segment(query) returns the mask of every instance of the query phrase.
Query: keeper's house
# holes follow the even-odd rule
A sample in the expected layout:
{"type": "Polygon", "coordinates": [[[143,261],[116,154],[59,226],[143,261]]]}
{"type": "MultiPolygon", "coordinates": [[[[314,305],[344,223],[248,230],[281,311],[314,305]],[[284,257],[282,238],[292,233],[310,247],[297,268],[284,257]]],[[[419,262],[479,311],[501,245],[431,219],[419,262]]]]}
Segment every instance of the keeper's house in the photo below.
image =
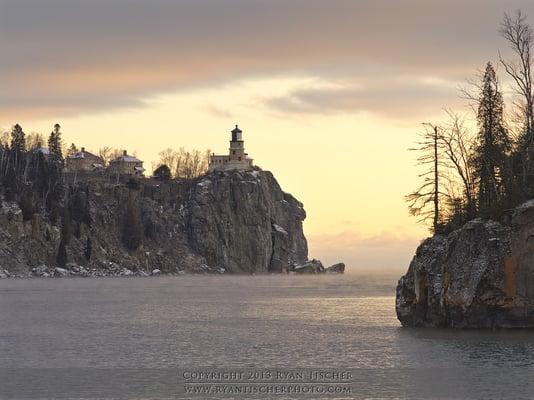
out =
{"type": "Polygon", "coordinates": [[[127,154],[126,150],[124,150],[122,155],[111,161],[108,170],[110,173],[122,175],[131,175],[142,176],[145,170],[143,167],[143,161],[142,161],[135,157],[127,154]]]}
{"type": "Polygon", "coordinates": [[[102,158],[85,150],[82,146],[81,151],[74,153],[70,155],[66,158],[66,171],[71,173],[84,172],[96,172],[104,170],[104,163],[102,158]]]}

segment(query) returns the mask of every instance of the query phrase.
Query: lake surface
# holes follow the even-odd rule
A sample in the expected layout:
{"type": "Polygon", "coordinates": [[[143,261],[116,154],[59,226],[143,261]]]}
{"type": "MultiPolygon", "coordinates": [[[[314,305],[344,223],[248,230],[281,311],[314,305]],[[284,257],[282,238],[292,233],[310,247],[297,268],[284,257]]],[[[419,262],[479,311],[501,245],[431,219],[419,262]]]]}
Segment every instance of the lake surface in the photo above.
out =
{"type": "MultiPolygon", "coordinates": [[[[401,328],[394,311],[394,290],[398,274],[353,274],[341,276],[195,276],[136,278],[0,280],[0,399],[67,398],[185,398],[175,377],[184,371],[248,369],[253,370],[307,370],[328,369],[351,372],[351,395],[309,395],[305,398],[481,398],[532,398],[534,365],[534,331],[479,332],[401,328]]],[[[271,394],[260,398],[293,398],[289,396],[271,394]]],[[[191,398],[213,398],[206,395],[191,398]]]]}

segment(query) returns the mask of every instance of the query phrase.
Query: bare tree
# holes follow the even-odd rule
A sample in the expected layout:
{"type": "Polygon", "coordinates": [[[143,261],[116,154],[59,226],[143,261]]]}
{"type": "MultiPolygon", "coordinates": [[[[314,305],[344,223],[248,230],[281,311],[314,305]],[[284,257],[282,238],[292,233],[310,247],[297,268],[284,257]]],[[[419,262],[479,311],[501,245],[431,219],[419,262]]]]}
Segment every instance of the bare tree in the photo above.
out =
{"type": "Polygon", "coordinates": [[[9,147],[10,141],[10,132],[2,129],[1,131],[0,129],[0,147],[9,147]]]}
{"type": "Polygon", "coordinates": [[[167,165],[171,170],[171,172],[174,176],[176,173],[175,169],[177,153],[174,149],[170,148],[166,148],[168,149],[163,150],[159,153],[159,157],[158,166],[165,165],[167,165]]]}
{"type": "Polygon", "coordinates": [[[120,156],[122,152],[118,149],[113,148],[106,146],[100,148],[98,152],[99,156],[100,157],[101,157],[104,163],[104,166],[108,166],[111,161],[120,156]]]}
{"type": "Polygon", "coordinates": [[[525,185],[530,174],[531,164],[534,157],[534,96],[532,82],[532,66],[533,62],[532,51],[534,43],[534,34],[531,27],[526,21],[526,15],[519,10],[512,16],[505,14],[500,30],[501,36],[506,40],[517,57],[515,61],[506,60],[499,54],[501,63],[507,73],[513,80],[515,84],[515,92],[523,99],[517,104],[523,117],[524,132],[520,141],[520,149],[522,156],[522,180],[525,185]]]}
{"type": "Polygon", "coordinates": [[[432,231],[435,233],[439,231],[439,226],[441,221],[440,206],[440,198],[447,194],[441,190],[443,185],[441,181],[444,176],[441,169],[446,167],[441,157],[440,128],[436,125],[426,123],[425,125],[425,132],[421,135],[421,139],[416,148],[410,149],[421,153],[418,159],[418,164],[429,167],[419,176],[423,181],[419,188],[415,191],[406,196],[406,200],[409,204],[409,211],[414,216],[420,217],[420,222],[425,222],[432,219],[432,231]]]}
{"type": "Polygon", "coordinates": [[[26,148],[28,151],[32,151],[41,147],[45,144],[45,139],[43,135],[37,132],[32,132],[26,136],[26,148]]]}
{"type": "Polygon", "coordinates": [[[72,144],[67,148],[64,151],[64,155],[65,153],[66,157],[69,157],[79,152],[79,150],[75,144],[74,143],[70,143],[72,144]]]}
{"type": "Polygon", "coordinates": [[[460,207],[458,199],[466,198],[464,206],[468,218],[474,216],[476,209],[476,192],[475,173],[473,169],[472,159],[473,149],[473,139],[465,127],[464,118],[450,110],[446,110],[449,120],[448,124],[442,129],[440,137],[442,144],[443,153],[448,164],[453,176],[457,177],[462,194],[455,193],[456,189],[454,183],[456,180],[451,177],[452,186],[448,190],[450,199],[454,199],[451,205],[453,209],[452,213],[456,215],[460,207]]]}
{"type": "Polygon", "coordinates": [[[177,151],[170,148],[164,150],[159,153],[159,160],[156,166],[166,165],[170,167],[173,177],[178,178],[192,179],[205,173],[208,169],[209,157],[210,151],[204,151],[194,150],[190,151],[186,150],[182,147],[177,151]]]}

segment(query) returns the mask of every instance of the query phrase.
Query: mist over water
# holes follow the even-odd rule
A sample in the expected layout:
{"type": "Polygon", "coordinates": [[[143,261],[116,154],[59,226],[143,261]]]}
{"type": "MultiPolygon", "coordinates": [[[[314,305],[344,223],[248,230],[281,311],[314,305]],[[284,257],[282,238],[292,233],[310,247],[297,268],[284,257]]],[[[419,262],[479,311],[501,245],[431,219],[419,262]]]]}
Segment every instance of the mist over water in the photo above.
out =
{"type": "MultiPolygon", "coordinates": [[[[224,368],[348,368],[356,371],[354,398],[391,398],[395,396],[428,398],[429,382],[440,376],[442,383],[448,380],[452,389],[442,388],[451,398],[463,398],[466,392],[473,398],[481,398],[497,391],[504,382],[512,385],[521,373],[532,373],[534,366],[534,335],[531,331],[495,332],[402,329],[396,318],[394,293],[398,272],[382,272],[375,274],[354,271],[344,275],[306,276],[190,276],[137,279],[41,279],[0,281],[0,370],[9,377],[1,386],[11,382],[8,393],[17,394],[12,370],[28,370],[30,374],[44,374],[53,369],[76,371],[107,369],[142,368],[149,376],[151,370],[207,367],[224,368]],[[457,397],[451,390],[461,390],[457,397]]],[[[52,399],[64,389],[67,393],[75,389],[72,383],[54,380],[52,399]]],[[[526,383],[514,391],[514,399],[533,389],[526,383]]],[[[43,394],[21,391],[27,399],[43,394]]],[[[173,396],[160,386],[161,395],[173,396]]],[[[100,393],[95,386],[93,395],[100,393]]]]}

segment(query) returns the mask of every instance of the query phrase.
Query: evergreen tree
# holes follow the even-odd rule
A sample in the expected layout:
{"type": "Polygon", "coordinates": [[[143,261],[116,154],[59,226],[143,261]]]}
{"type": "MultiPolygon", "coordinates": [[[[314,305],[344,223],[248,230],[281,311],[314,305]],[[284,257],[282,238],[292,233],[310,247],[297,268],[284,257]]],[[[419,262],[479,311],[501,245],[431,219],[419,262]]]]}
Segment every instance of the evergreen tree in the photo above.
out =
{"type": "Polygon", "coordinates": [[[162,165],[161,165],[155,170],[153,174],[154,178],[164,181],[167,181],[171,179],[172,175],[170,168],[165,164],[164,164],[162,165]]]}
{"type": "Polygon", "coordinates": [[[87,261],[89,261],[91,257],[92,253],[92,242],[90,237],[87,237],[87,239],[84,251],[84,255],[87,261]]]}
{"type": "Polygon", "coordinates": [[[74,143],[71,143],[71,145],[67,151],[66,157],[67,155],[67,157],[79,152],[79,150],[74,143]]]}
{"type": "Polygon", "coordinates": [[[62,144],[60,128],[60,124],[54,124],[54,130],[50,134],[48,141],[48,145],[50,154],[56,161],[63,161],[62,148],[62,144]]]}
{"type": "Polygon", "coordinates": [[[35,213],[35,209],[32,190],[27,188],[23,192],[20,196],[19,205],[22,212],[23,220],[27,221],[31,219],[35,213]]]}
{"type": "Polygon", "coordinates": [[[12,128],[11,137],[11,150],[17,153],[20,153],[24,151],[26,147],[25,134],[19,124],[17,124],[12,128]]]}
{"type": "Polygon", "coordinates": [[[511,148],[511,142],[504,121],[504,104],[498,81],[492,64],[488,62],[482,81],[478,104],[477,120],[479,129],[476,139],[476,144],[473,158],[476,178],[478,185],[478,199],[479,211],[483,214],[495,208],[496,204],[502,201],[508,193],[510,177],[509,170],[508,154],[511,148]]]}
{"type": "Polygon", "coordinates": [[[66,267],[67,259],[67,253],[65,241],[62,239],[60,242],[56,258],[56,266],[62,268],[66,267]]]}
{"type": "Polygon", "coordinates": [[[85,193],[85,201],[84,214],[82,222],[84,222],[89,228],[91,225],[92,221],[90,211],[90,200],[89,202],[90,195],[89,186],[86,186],[85,193]]]}
{"type": "Polygon", "coordinates": [[[131,198],[128,202],[126,212],[124,218],[123,229],[122,236],[124,245],[131,251],[136,250],[140,245],[142,240],[143,230],[140,217],[140,212],[138,204],[131,198]]]}
{"type": "Polygon", "coordinates": [[[17,182],[17,178],[14,166],[8,164],[5,177],[4,175],[3,183],[5,198],[8,201],[13,201],[16,199],[16,195],[18,191],[17,182]]]}
{"type": "Polygon", "coordinates": [[[70,214],[68,207],[65,207],[63,211],[62,220],[61,239],[66,243],[64,244],[68,244],[72,236],[72,224],[70,214]]]}

